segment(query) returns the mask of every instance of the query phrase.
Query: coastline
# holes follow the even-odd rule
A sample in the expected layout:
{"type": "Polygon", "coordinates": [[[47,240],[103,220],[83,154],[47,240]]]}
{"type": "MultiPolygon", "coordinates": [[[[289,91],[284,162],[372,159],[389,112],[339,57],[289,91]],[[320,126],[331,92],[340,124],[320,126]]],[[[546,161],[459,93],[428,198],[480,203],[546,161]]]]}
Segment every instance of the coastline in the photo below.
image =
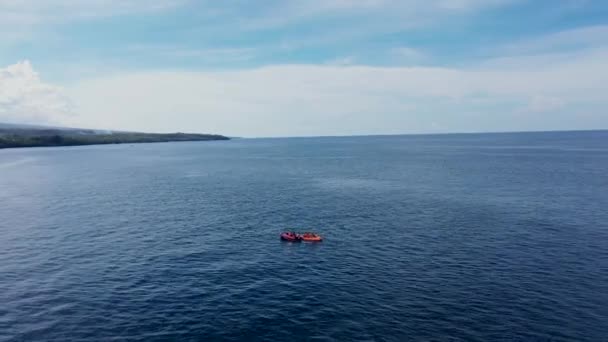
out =
{"type": "Polygon", "coordinates": [[[75,146],[97,145],[118,144],[150,143],[167,142],[196,141],[219,141],[230,140],[230,138],[222,135],[206,134],[197,134],[175,133],[166,134],[144,133],[122,133],[100,134],[75,134],[71,133],[47,134],[19,134],[15,133],[7,134],[0,133],[0,149],[36,147],[52,147],[75,146]]]}

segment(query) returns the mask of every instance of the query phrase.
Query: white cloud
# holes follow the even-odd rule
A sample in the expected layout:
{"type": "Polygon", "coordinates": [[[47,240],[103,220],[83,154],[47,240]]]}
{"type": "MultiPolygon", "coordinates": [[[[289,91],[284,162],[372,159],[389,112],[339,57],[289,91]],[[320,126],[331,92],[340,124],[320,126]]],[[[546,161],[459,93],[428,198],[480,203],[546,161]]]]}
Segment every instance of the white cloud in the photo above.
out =
{"type": "Polygon", "coordinates": [[[593,114],[608,126],[608,116],[603,109],[608,103],[608,70],[605,66],[608,50],[534,69],[495,66],[491,69],[459,69],[453,68],[292,65],[274,66],[246,70],[217,72],[145,72],[117,75],[82,81],[70,87],[69,92],[82,115],[69,123],[76,126],[155,131],[207,131],[249,136],[385,133],[437,131],[438,127],[446,131],[506,130],[585,128],[585,124],[567,113],[571,105],[594,104],[593,114]],[[540,120],[543,115],[548,118],[559,111],[561,120],[540,120]],[[534,118],[532,125],[526,122],[527,118],[534,118]]]}
{"type": "Polygon", "coordinates": [[[554,112],[566,106],[566,103],[560,98],[554,97],[538,96],[534,96],[530,101],[527,107],[523,108],[523,112],[536,113],[554,112]]]}
{"type": "Polygon", "coordinates": [[[338,66],[350,66],[355,64],[356,60],[356,58],[352,56],[345,56],[347,57],[342,57],[329,60],[325,64],[329,65],[338,66]]]}
{"type": "Polygon", "coordinates": [[[80,0],[0,0],[0,18],[16,23],[33,24],[45,20],[51,20],[116,15],[138,12],[146,12],[167,9],[186,3],[186,0],[88,0],[84,1],[80,0]]]}
{"type": "Polygon", "coordinates": [[[472,10],[477,10],[483,8],[503,5],[509,3],[516,2],[512,0],[439,0],[435,2],[438,8],[448,9],[453,10],[463,10],[467,11],[472,10]]]}
{"type": "MultiPolygon", "coordinates": [[[[171,14],[167,9],[186,8],[199,20],[186,29],[184,35],[189,36],[213,37],[219,40],[231,41],[255,31],[277,30],[311,23],[310,30],[296,30],[283,36],[273,43],[262,43],[261,49],[271,45],[282,45],[292,49],[323,46],[372,38],[384,33],[389,33],[437,23],[443,23],[453,15],[466,15],[490,8],[507,4],[518,0],[312,0],[273,0],[254,2],[239,0],[235,1],[153,0],[0,0],[0,47],[14,48],[15,43],[26,41],[52,43],[51,45],[69,44],[69,39],[62,41],[66,33],[55,30],[58,23],[74,25],[91,19],[134,14],[171,14]],[[321,35],[317,29],[322,27],[326,28],[321,35]]],[[[177,18],[165,17],[165,19],[181,20],[177,18]]],[[[189,54],[194,51],[182,51],[189,54]]]]}
{"type": "Polygon", "coordinates": [[[25,61],[0,69],[0,122],[35,123],[59,123],[71,114],[70,103],[64,95],[61,88],[42,82],[28,61],[25,61]]]}
{"type": "MultiPolygon", "coordinates": [[[[346,24],[351,30],[364,25],[370,29],[381,27],[400,28],[409,28],[435,22],[448,15],[465,14],[509,4],[520,0],[292,0],[290,1],[272,1],[264,3],[259,10],[248,13],[244,18],[238,7],[219,12],[225,15],[230,12],[239,17],[239,27],[248,30],[273,29],[304,22],[308,20],[330,19],[333,25],[340,25],[338,19],[343,18],[357,19],[357,25],[353,26],[351,21],[346,24]]],[[[220,7],[225,6],[222,2],[220,7]]]]}
{"type": "Polygon", "coordinates": [[[0,0],[0,41],[4,42],[9,41],[15,42],[24,40],[42,29],[47,25],[94,18],[137,13],[147,13],[174,8],[187,2],[190,0],[0,0]]]}
{"type": "Polygon", "coordinates": [[[392,55],[396,58],[397,62],[401,61],[404,62],[416,62],[421,60],[428,56],[422,51],[422,50],[410,47],[405,46],[401,46],[391,50],[392,55]]]}
{"type": "Polygon", "coordinates": [[[388,12],[393,10],[397,10],[402,14],[413,14],[417,12],[460,11],[474,11],[491,7],[500,6],[514,2],[518,0],[297,0],[286,2],[285,8],[297,9],[301,13],[339,12],[356,11],[368,12],[370,10],[379,10],[388,12]]]}
{"type": "Polygon", "coordinates": [[[510,55],[525,55],[544,54],[554,52],[575,51],[589,47],[608,46],[608,25],[597,25],[577,28],[558,32],[533,38],[526,39],[513,43],[507,45],[502,48],[500,52],[510,55]]]}
{"type": "Polygon", "coordinates": [[[135,45],[128,47],[128,50],[134,53],[141,54],[146,57],[154,56],[183,59],[195,59],[201,62],[209,63],[246,61],[252,59],[255,55],[255,49],[251,48],[191,48],[175,45],[155,45],[135,45]]]}
{"type": "MultiPolygon", "coordinates": [[[[257,10],[245,13],[242,12],[242,5],[252,5],[242,1],[228,2],[201,1],[197,3],[204,6],[204,12],[221,16],[237,16],[242,18],[240,25],[256,22],[263,26],[276,26],[307,18],[329,14],[333,15],[338,14],[350,15],[356,13],[362,14],[395,13],[403,17],[414,18],[415,15],[423,12],[428,14],[445,11],[472,11],[510,3],[517,0],[298,0],[282,1],[273,0],[254,4],[257,10]]],[[[191,0],[31,0],[0,0],[0,23],[8,24],[31,25],[42,23],[103,16],[119,15],[150,12],[175,8],[189,4],[198,4],[191,0]]]]}
{"type": "MultiPolygon", "coordinates": [[[[274,44],[264,43],[258,47],[262,49],[278,49],[282,52],[302,50],[306,49],[359,44],[366,46],[378,38],[388,34],[437,25],[447,25],[451,19],[469,16],[485,10],[506,6],[519,0],[296,0],[282,1],[273,0],[262,2],[251,11],[243,10],[240,2],[207,2],[204,8],[218,15],[214,19],[191,31],[201,35],[209,35],[212,31],[214,37],[227,37],[228,41],[237,37],[261,31],[275,31],[280,33],[274,44]]],[[[404,46],[400,57],[397,49],[391,52],[391,56],[382,57],[402,64],[407,61],[420,60],[424,54],[404,46]]],[[[351,52],[358,59],[364,59],[365,51],[351,52]]]]}

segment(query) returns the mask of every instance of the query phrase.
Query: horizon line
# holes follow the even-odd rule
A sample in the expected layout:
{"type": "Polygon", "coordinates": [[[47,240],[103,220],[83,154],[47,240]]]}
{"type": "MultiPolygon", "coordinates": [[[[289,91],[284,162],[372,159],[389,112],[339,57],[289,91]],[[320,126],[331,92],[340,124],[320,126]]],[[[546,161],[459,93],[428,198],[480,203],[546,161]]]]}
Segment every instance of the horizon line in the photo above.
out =
{"type": "Polygon", "coordinates": [[[480,131],[458,132],[443,132],[407,133],[392,133],[362,134],[328,135],[312,135],[290,136],[255,136],[251,137],[241,136],[236,136],[226,135],[231,138],[236,139],[278,139],[299,138],[303,139],[310,138],[336,138],[359,137],[380,137],[403,136],[424,136],[447,135],[469,135],[492,134],[517,134],[540,133],[553,133],[584,132],[599,132],[608,131],[608,128],[601,128],[597,129],[573,129],[537,130],[531,130],[499,131],[480,131]]]}
{"type": "Polygon", "coordinates": [[[205,133],[185,131],[180,130],[163,132],[114,129],[91,128],[79,127],[54,126],[42,124],[14,123],[12,122],[0,122],[0,125],[3,124],[19,126],[23,126],[31,128],[48,129],[83,130],[102,131],[107,131],[119,133],[135,133],[158,134],[184,133],[187,134],[209,134],[222,135],[234,139],[276,139],[299,138],[303,139],[308,138],[336,138],[359,137],[380,137],[403,136],[425,136],[448,135],[468,135],[491,134],[524,134],[529,133],[588,132],[595,132],[608,131],[608,128],[586,129],[560,129],[538,130],[489,131],[475,131],[453,132],[431,132],[409,133],[383,133],[339,134],[317,135],[295,135],[291,136],[287,135],[271,136],[242,136],[220,133],[205,133]]]}

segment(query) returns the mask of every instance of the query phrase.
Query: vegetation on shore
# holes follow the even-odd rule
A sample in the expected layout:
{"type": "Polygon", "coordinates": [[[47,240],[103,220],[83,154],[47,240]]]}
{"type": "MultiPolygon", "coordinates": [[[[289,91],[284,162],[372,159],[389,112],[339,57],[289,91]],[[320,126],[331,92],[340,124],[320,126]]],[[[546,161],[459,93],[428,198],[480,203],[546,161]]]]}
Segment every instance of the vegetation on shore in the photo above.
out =
{"type": "Polygon", "coordinates": [[[147,133],[125,132],[100,132],[92,130],[60,129],[5,128],[0,128],[0,148],[33,147],[58,146],[70,146],[104,144],[141,143],[164,142],[187,141],[200,141],[229,140],[229,138],[221,135],[201,134],[173,133],[167,134],[147,133]]]}

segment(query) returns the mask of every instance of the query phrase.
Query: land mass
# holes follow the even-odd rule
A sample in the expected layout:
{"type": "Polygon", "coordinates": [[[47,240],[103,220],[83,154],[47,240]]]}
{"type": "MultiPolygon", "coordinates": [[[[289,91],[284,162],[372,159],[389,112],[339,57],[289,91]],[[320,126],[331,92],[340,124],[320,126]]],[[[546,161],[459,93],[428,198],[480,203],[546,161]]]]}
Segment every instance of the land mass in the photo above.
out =
{"type": "Polygon", "coordinates": [[[221,135],[209,134],[175,133],[161,134],[163,133],[151,133],[108,131],[85,129],[62,128],[5,124],[0,124],[0,148],[36,147],[69,146],[107,144],[140,143],[165,142],[188,141],[204,141],[229,140],[230,138],[221,135]]]}

